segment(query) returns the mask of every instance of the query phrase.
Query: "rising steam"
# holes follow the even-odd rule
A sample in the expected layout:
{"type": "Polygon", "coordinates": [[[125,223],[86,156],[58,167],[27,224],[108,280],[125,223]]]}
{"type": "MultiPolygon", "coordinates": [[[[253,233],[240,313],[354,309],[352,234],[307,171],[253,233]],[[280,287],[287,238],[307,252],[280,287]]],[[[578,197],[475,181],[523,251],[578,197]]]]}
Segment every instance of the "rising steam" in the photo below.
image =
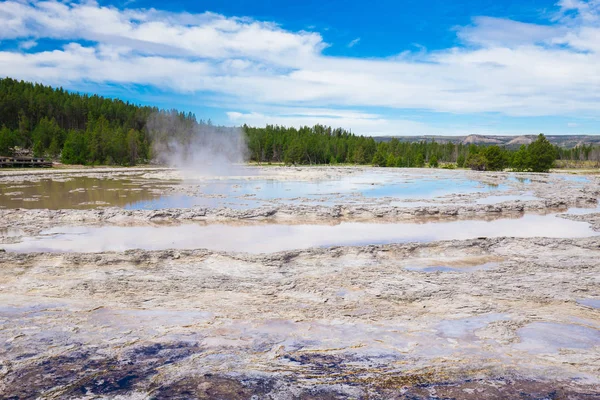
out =
{"type": "Polygon", "coordinates": [[[241,128],[217,126],[202,121],[197,122],[193,115],[174,112],[158,112],[148,117],[147,126],[149,135],[152,140],[153,157],[156,162],[176,168],[183,172],[186,176],[225,175],[240,174],[243,162],[247,161],[248,151],[245,134],[241,128]]]}

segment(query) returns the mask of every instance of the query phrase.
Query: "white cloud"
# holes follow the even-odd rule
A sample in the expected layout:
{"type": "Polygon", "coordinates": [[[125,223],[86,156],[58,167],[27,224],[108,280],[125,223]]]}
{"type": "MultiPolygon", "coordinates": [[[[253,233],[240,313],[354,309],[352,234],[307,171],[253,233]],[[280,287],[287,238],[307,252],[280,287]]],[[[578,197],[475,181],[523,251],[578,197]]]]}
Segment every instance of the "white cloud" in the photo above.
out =
{"type": "Polygon", "coordinates": [[[575,20],[580,19],[586,22],[596,22],[599,20],[600,6],[600,0],[590,0],[586,1],[582,0],[561,0],[557,3],[560,7],[559,19],[573,19],[575,20]],[[569,15],[568,12],[575,12],[575,15],[569,15]]]}
{"type": "Polygon", "coordinates": [[[344,125],[357,131],[388,132],[403,123],[407,130],[431,130],[430,126],[414,121],[391,121],[372,115],[319,115],[315,108],[327,110],[343,108],[384,107],[395,109],[424,109],[440,112],[463,113],[492,112],[515,116],[557,115],[562,116],[598,116],[600,108],[600,36],[599,1],[561,0],[560,11],[550,25],[528,24],[501,18],[477,17],[471,25],[456,30],[464,46],[434,52],[422,51],[384,59],[367,59],[325,56],[322,51],[327,45],[318,32],[288,32],[274,23],[227,17],[216,14],[171,13],[153,9],[121,9],[101,6],[93,2],[25,2],[7,1],[0,3],[0,40],[15,40],[26,43],[45,38],[59,39],[67,44],[53,50],[24,53],[19,51],[0,51],[0,75],[55,84],[86,82],[152,85],[159,88],[183,93],[210,92],[241,104],[256,104],[255,110],[277,106],[310,108],[308,116],[273,112],[230,114],[231,119],[311,123],[344,120],[344,125]],[[84,46],[77,42],[93,42],[84,46]]]}
{"type": "Polygon", "coordinates": [[[19,48],[26,50],[28,50],[36,46],[37,46],[37,42],[34,40],[27,40],[20,43],[19,44],[19,48]]]}
{"type": "Polygon", "coordinates": [[[500,18],[495,18],[482,16],[473,18],[473,24],[459,29],[457,34],[460,39],[468,43],[485,46],[493,46],[512,47],[522,45],[545,43],[557,37],[566,32],[566,27],[558,25],[551,26],[526,23],[500,18]]]}
{"type": "Polygon", "coordinates": [[[356,38],[349,42],[347,46],[349,48],[351,48],[358,44],[360,42],[361,38],[359,37],[360,38],[356,38]]]}
{"type": "Polygon", "coordinates": [[[233,125],[263,126],[268,124],[284,126],[313,126],[317,124],[335,127],[341,127],[358,134],[368,134],[372,136],[433,135],[467,135],[475,133],[484,134],[536,134],[538,131],[516,130],[504,130],[485,124],[442,124],[403,118],[391,118],[372,113],[365,113],[353,110],[304,108],[279,108],[265,112],[247,112],[231,111],[227,112],[228,121],[233,125]]]}
{"type": "Polygon", "coordinates": [[[319,124],[336,127],[342,127],[360,134],[368,133],[373,136],[392,135],[413,135],[440,134],[441,129],[416,121],[384,118],[378,115],[342,110],[324,110],[320,109],[299,111],[291,109],[286,112],[265,114],[256,112],[246,113],[231,111],[226,113],[230,122],[235,125],[263,126],[268,124],[286,126],[313,126],[319,124]]]}
{"type": "Polygon", "coordinates": [[[210,58],[246,57],[285,65],[299,57],[309,57],[316,54],[325,47],[320,34],[305,32],[288,32],[271,23],[235,18],[227,18],[217,14],[207,13],[194,15],[186,13],[176,14],[153,10],[121,10],[111,7],[103,7],[94,2],[77,3],[71,2],[64,3],[53,1],[26,3],[8,1],[0,4],[0,24],[10,28],[0,30],[0,39],[10,39],[26,37],[71,40],[83,39],[103,43],[129,46],[141,53],[181,55],[210,58]]]}

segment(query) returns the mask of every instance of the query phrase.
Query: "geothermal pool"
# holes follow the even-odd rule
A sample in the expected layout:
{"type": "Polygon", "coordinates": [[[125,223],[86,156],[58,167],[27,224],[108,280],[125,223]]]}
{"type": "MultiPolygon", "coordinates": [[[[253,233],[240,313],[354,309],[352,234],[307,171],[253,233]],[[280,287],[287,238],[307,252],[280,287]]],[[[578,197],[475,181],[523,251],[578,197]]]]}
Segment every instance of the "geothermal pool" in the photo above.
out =
{"type": "MultiPolygon", "coordinates": [[[[531,179],[519,178],[513,175],[507,175],[501,179],[491,179],[460,171],[436,171],[425,174],[407,170],[377,171],[365,171],[348,175],[323,175],[314,179],[302,180],[279,179],[249,172],[247,176],[182,178],[175,174],[165,179],[158,174],[130,174],[116,175],[95,173],[95,176],[59,175],[52,177],[24,176],[22,180],[0,181],[0,209],[24,208],[29,209],[91,209],[101,207],[120,207],[132,210],[140,209],[151,210],[171,208],[189,208],[198,207],[244,209],[255,208],[267,205],[304,203],[325,205],[351,203],[376,203],[386,199],[396,204],[411,206],[420,200],[453,199],[465,195],[476,195],[478,204],[494,204],[504,201],[517,200],[526,201],[540,199],[526,188],[532,184],[531,179]]],[[[586,183],[588,178],[564,176],[559,178],[574,185],[586,183]]]]}
{"type": "Polygon", "coordinates": [[[87,252],[120,251],[135,249],[153,250],[202,248],[216,251],[262,253],[318,247],[347,246],[411,242],[432,242],[442,240],[460,240],[484,237],[523,237],[578,238],[598,235],[588,223],[559,218],[554,214],[544,215],[526,215],[520,218],[498,219],[491,221],[472,220],[443,222],[411,223],[352,223],[344,222],[334,225],[317,225],[254,224],[250,225],[216,224],[184,224],[173,226],[139,226],[133,227],[113,226],[91,227],[58,227],[42,231],[38,236],[24,237],[20,242],[2,245],[7,251],[26,252],[87,252]]]}

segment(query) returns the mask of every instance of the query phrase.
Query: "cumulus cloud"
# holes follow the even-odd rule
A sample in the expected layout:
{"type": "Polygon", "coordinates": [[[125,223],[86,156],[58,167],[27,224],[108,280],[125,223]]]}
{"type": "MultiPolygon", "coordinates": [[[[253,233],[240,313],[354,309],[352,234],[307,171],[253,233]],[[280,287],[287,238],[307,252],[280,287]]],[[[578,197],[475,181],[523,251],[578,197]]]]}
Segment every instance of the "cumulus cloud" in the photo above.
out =
{"type": "Polygon", "coordinates": [[[336,127],[341,126],[349,127],[355,132],[368,132],[372,136],[391,135],[416,135],[439,134],[440,130],[421,122],[397,119],[389,120],[378,115],[340,110],[325,110],[321,109],[311,110],[297,110],[291,109],[286,111],[266,114],[257,112],[244,113],[232,111],[227,113],[230,123],[238,125],[247,124],[251,126],[263,126],[269,124],[285,126],[313,126],[317,124],[336,127]]]}
{"type": "Polygon", "coordinates": [[[0,24],[9,28],[0,30],[0,39],[33,38],[49,38],[65,40],[84,40],[121,46],[128,46],[140,53],[148,54],[175,55],[223,59],[239,57],[285,65],[299,57],[309,57],[325,47],[320,34],[305,32],[288,32],[271,23],[254,21],[241,18],[229,18],[208,12],[202,14],[170,13],[152,9],[148,10],[120,9],[102,6],[95,2],[85,3],[48,1],[26,3],[7,1],[0,4],[0,24]]]}
{"type": "Polygon", "coordinates": [[[434,123],[426,118],[419,120],[400,118],[388,117],[373,113],[368,113],[352,110],[318,108],[276,107],[263,112],[247,112],[231,111],[227,112],[229,122],[234,125],[264,126],[268,124],[286,126],[312,126],[318,124],[337,127],[346,127],[357,133],[367,133],[373,136],[393,136],[400,135],[404,136],[433,135],[462,135],[475,133],[484,134],[523,134],[521,130],[508,129],[500,130],[496,127],[487,124],[475,123],[470,123],[470,130],[465,130],[465,126],[454,123],[434,123]]]}
{"type": "MultiPolygon", "coordinates": [[[[27,2],[7,1],[0,3],[0,41],[34,42],[48,37],[62,44],[52,50],[27,51],[0,51],[0,75],[55,84],[85,82],[151,85],[163,89],[184,93],[207,92],[236,102],[262,106],[311,107],[310,116],[272,112],[260,113],[232,111],[230,121],[260,121],[278,123],[298,121],[339,124],[359,132],[371,132],[403,121],[388,121],[377,116],[319,115],[314,109],[381,107],[393,109],[421,109],[439,112],[462,113],[490,112],[513,116],[598,116],[600,85],[600,1],[560,0],[555,16],[545,24],[533,24],[499,18],[476,17],[469,26],[456,28],[462,45],[440,51],[398,52],[401,56],[377,59],[325,56],[323,50],[328,46],[318,32],[286,31],[275,23],[208,13],[197,14],[165,12],[160,10],[106,7],[94,2],[60,2],[59,1],[27,2]]],[[[419,122],[405,121],[410,129],[431,129],[419,122]]]]}

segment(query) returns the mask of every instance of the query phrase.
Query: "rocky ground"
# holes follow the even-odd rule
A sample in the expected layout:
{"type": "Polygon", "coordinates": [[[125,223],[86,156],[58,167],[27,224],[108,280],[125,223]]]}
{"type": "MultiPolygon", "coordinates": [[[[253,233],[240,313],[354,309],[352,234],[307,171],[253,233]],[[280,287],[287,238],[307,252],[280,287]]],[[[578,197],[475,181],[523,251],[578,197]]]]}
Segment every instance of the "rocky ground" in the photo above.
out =
{"type": "MultiPolygon", "coordinates": [[[[0,253],[0,398],[106,398],[139,399],[155,398],[260,399],[358,398],[437,399],[599,399],[600,393],[600,238],[579,239],[507,238],[309,249],[257,255],[200,250],[129,251],[110,253],[0,253]]],[[[199,210],[127,211],[114,208],[91,210],[0,210],[5,229],[0,234],[4,243],[21,240],[23,235],[56,225],[177,223],[188,219],[261,222],[410,219],[422,214],[435,218],[493,218],[504,213],[546,212],[582,203],[592,208],[599,193],[596,179],[578,185],[552,176],[532,175],[527,186],[540,200],[483,205],[451,198],[445,206],[422,206],[418,210],[389,206],[332,206],[294,205],[263,214],[255,210],[199,210]]],[[[600,215],[593,210],[565,217],[596,223],[600,215]]],[[[354,173],[353,169],[308,169],[307,175],[354,173]]],[[[480,179],[505,181],[504,174],[483,174],[480,179]]],[[[294,173],[278,167],[270,172],[284,176],[294,173]]],[[[155,170],[143,173],[167,176],[173,171],[155,170]]],[[[521,190],[517,181],[510,190],[521,190]]]]}
{"type": "Polygon", "coordinates": [[[492,239],[415,244],[318,249],[262,255],[225,254],[198,250],[91,254],[1,254],[0,259],[1,282],[0,339],[3,344],[0,392],[4,398],[89,398],[122,395],[126,398],[168,397],[245,398],[258,394],[259,398],[509,398],[523,392],[535,398],[595,398],[600,395],[600,310],[580,302],[600,297],[600,239],[492,239]]]}

